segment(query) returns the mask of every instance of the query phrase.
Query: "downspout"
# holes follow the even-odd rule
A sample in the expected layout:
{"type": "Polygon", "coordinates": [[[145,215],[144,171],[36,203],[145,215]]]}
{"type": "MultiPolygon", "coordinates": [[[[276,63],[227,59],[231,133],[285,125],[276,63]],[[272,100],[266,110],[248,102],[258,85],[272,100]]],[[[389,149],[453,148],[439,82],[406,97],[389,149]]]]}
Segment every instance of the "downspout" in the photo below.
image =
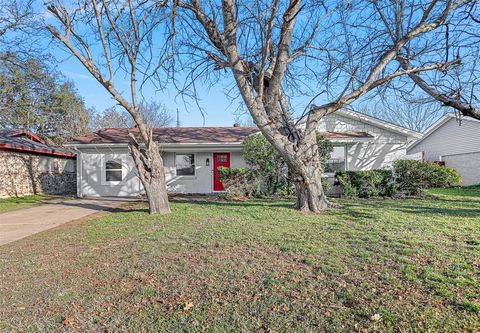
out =
{"type": "Polygon", "coordinates": [[[77,156],[76,161],[77,166],[76,171],[77,169],[77,176],[76,174],[77,180],[77,197],[81,198],[83,197],[82,188],[81,184],[82,184],[83,165],[82,160],[82,152],[76,148],[78,147],[73,145],[72,150],[76,152],[77,156]]]}

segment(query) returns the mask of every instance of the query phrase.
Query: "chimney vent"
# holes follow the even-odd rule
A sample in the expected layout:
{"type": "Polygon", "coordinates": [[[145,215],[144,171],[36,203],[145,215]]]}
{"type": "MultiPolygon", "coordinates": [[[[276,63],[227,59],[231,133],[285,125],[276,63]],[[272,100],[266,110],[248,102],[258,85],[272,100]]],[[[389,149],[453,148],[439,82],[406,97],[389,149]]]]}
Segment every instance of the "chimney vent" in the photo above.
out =
{"type": "Polygon", "coordinates": [[[241,124],[237,122],[233,124],[233,127],[242,127],[239,125],[241,124]]]}

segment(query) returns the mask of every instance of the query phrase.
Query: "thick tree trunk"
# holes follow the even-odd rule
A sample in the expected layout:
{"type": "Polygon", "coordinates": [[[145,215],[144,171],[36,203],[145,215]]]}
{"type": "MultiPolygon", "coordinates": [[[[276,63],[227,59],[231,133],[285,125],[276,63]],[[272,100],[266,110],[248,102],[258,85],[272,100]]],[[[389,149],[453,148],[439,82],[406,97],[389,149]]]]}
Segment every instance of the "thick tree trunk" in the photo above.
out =
{"type": "Polygon", "coordinates": [[[302,176],[298,177],[298,175],[295,179],[295,187],[297,194],[297,201],[295,205],[296,209],[307,212],[319,213],[323,211],[329,207],[329,203],[326,196],[322,186],[322,182],[321,177],[315,176],[311,178],[302,176]]]}
{"type": "Polygon", "coordinates": [[[166,186],[163,161],[158,145],[150,138],[146,145],[146,149],[141,149],[134,135],[130,135],[131,139],[129,147],[138,171],[140,179],[144,187],[149,204],[149,210],[150,214],[157,214],[155,213],[165,214],[170,213],[170,209],[169,204],[166,186]]]}
{"type": "Polygon", "coordinates": [[[297,198],[296,205],[296,209],[307,212],[319,213],[329,208],[329,203],[323,189],[321,181],[322,172],[320,166],[316,167],[316,163],[308,163],[308,164],[297,167],[292,170],[297,198]]]}
{"type": "Polygon", "coordinates": [[[292,156],[286,158],[287,163],[295,186],[297,198],[296,209],[307,212],[319,213],[329,208],[330,204],[323,189],[322,182],[322,169],[315,132],[307,138],[304,137],[299,145],[298,151],[292,156]]]}
{"type": "Polygon", "coordinates": [[[149,204],[149,210],[150,214],[157,214],[155,213],[165,214],[170,213],[167,191],[166,192],[165,179],[153,177],[152,178],[148,186],[148,191],[146,187],[146,193],[149,204]]]}
{"type": "Polygon", "coordinates": [[[147,154],[150,165],[149,172],[151,177],[145,177],[148,182],[148,186],[144,185],[148,200],[148,205],[150,209],[150,214],[158,214],[156,213],[165,214],[170,213],[170,206],[168,202],[167,186],[165,180],[165,174],[163,164],[163,160],[156,144],[154,148],[147,149],[147,154]]]}

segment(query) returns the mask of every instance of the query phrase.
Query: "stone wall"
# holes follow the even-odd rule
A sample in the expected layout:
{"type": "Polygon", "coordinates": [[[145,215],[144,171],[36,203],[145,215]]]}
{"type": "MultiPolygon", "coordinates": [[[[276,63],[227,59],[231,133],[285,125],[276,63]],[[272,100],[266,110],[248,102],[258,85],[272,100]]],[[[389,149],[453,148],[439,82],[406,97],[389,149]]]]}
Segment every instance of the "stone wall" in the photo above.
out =
{"type": "Polygon", "coordinates": [[[4,150],[0,150],[0,197],[19,196],[34,194],[76,195],[76,163],[75,159],[40,155],[16,152],[4,150]]]}

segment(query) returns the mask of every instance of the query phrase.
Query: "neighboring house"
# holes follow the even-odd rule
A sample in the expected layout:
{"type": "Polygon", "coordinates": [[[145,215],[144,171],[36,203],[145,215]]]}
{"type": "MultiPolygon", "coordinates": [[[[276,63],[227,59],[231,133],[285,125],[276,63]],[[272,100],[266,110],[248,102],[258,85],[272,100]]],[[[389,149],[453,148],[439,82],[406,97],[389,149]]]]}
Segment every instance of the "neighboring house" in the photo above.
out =
{"type": "MultiPolygon", "coordinates": [[[[246,166],[242,153],[242,143],[245,138],[259,132],[257,128],[247,127],[196,127],[181,128],[157,128],[153,130],[153,136],[160,146],[164,161],[167,187],[169,192],[190,193],[214,193],[224,190],[218,178],[217,167],[224,166],[235,168],[246,166]]],[[[364,170],[389,167],[395,159],[406,158],[406,147],[412,141],[421,137],[420,134],[378,119],[352,111],[340,110],[334,114],[324,117],[318,128],[335,145],[327,172],[333,172],[337,170],[364,170]]],[[[98,131],[71,141],[67,146],[72,147],[77,153],[77,195],[81,197],[86,196],[137,196],[143,194],[143,187],[137,175],[134,163],[128,152],[129,132],[138,133],[136,129],[111,129],[98,131]]]]}
{"type": "Polygon", "coordinates": [[[422,139],[415,142],[408,147],[408,155],[421,154],[424,160],[431,161],[444,162],[446,166],[456,169],[462,176],[463,185],[467,186],[480,183],[480,121],[470,117],[462,117],[460,123],[454,114],[449,113],[440,118],[435,124],[428,129],[422,139]]]}
{"type": "Polygon", "coordinates": [[[43,139],[28,131],[24,130],[0,130],[0,197],[18,196],[42,193],[48,194],[71,195],[76,193],[76,171],[75,154],[61,148],[47,144],[43,139]]]}

